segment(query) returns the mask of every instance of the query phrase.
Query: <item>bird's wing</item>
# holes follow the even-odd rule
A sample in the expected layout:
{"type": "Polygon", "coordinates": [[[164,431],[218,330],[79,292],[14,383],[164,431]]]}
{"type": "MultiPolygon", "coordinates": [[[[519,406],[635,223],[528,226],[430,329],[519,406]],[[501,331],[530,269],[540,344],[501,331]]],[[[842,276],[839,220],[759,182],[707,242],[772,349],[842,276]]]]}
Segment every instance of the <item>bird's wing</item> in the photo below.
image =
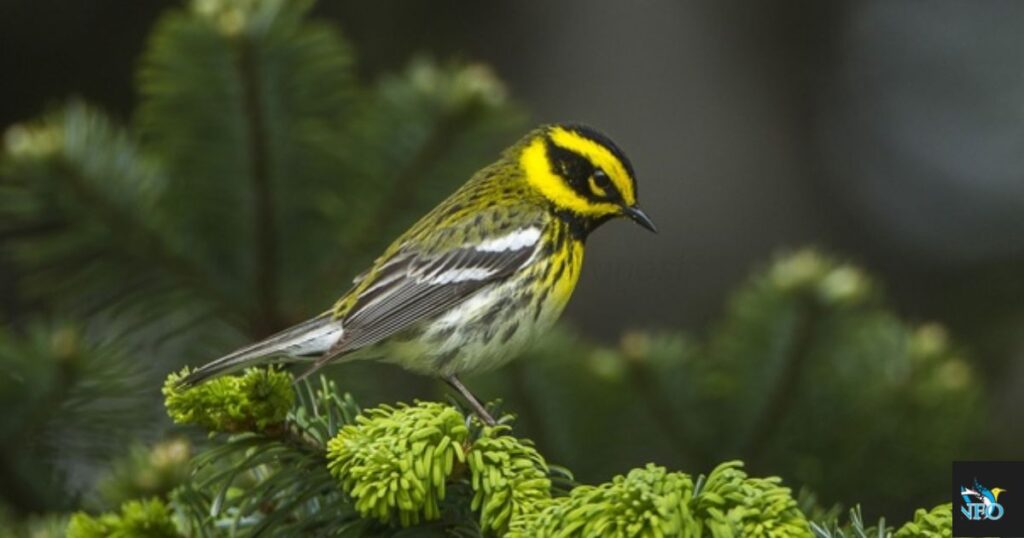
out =
{"type": "MultiPolygon", "coordinates": [[[[469,236],[477,239],[446,248],[422,241],[407,242],[376,262],[373,270],[337,305],[336,314],[344,329],[343,336],[329,353],[334,357],[378,342],[419,321],[439,315],[471,296],[483,287],[506,278],[528,263],[537,250],[542,233],[542,224],[534,223],[512,228],[483,239],[478,233],[462,234],[465,230],[453,229],[448,237],[469,236]]],[[[468,220],[448,227],[475,226],[476,222],[468,220]]]]}

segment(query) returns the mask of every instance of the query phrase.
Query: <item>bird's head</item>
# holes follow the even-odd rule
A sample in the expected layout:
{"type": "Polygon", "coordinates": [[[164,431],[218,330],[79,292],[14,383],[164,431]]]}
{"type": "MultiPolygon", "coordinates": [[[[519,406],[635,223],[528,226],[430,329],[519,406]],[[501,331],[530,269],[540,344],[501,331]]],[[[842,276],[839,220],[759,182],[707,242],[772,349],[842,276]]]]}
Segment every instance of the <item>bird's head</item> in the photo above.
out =
{"type": "Polygon", "coordinates": [[[1008,490],[1002,489],[1004,488],[995,487],[990,490],[992,494],[995,501],[998,502],[998,498],[1000,494],[1007,491],[1008,490]]]}
{"type": "Polygon", "coordinates": [[[589,127],[573,124],[555,124],[540,128],[529,135],[517,146],[519,165],[529,186],[554,207],[556,212],[581,224],[587,232],[611,218],[627,217],[652,232],[656,231],[653,221],[637,206],[636,181],[632,165],[626,156],[608,137],[589,127]]]}

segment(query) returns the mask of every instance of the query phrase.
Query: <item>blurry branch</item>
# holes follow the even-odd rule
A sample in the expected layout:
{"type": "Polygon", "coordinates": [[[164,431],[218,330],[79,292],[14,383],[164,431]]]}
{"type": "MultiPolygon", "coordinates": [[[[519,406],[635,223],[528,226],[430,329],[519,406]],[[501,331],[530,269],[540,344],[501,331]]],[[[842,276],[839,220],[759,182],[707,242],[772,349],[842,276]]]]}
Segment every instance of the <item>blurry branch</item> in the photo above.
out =
{"type": "Polygon", "coordinates": [[[134,500],[126,502],[116,514],[110,512],[94,519],[82,513],[73,515],[68,525],[67,538],[135,538],[177,538],[181,536],[177,531],[170,509],[160,500],[155,498],[146,500],[134,500]]]}
{"type": "Polygon", "coordinates": [[[137,442],[132,445],[127,454],[116,459],[96,483],[94,494],[85,502],[92,509],[113,509],[132,499],[157,497],[166,499],[170,492],[188,479],[188,466],[193,454],[193,449],[189,441],[182,437],[174,437],[156,443],[150,446],[137,442]]]}
{"type": "Polygon", "coordinates": [[[372,246],[378,230],[386,229],[400,215],[406,214],[413,206],[416,182],[452,149],[454,140],[469,126],[480,105],[474,98],[465,103],[458,103],[441,111],[440,116],[433,121],[429,133],[405,166],[400,169],[388,186],[387,193],[382,201],[378,202],[375,213],[367,219],[363,233],[357,236],[364,239],[353,246],[356,252],[360,252],[372,246]]]}
{"type": "MultiPolygon", "coordinates": [[[[345,242],[344,251],[349,265],[356,258],[378,248],[381,235],[410,224],[403,221],[404,216],[416,213],[438,202],[437,193],[446,191],[442,187],[453,183],[451,166],[468,147],[493,138],[495,132],[501,132],[519,124],[518,113],[506,100],[504,87],[486,67],[479,65],[459,66],[455,65],[437,66],[432,62],[422,59],[415,62],[399,77],[392,77],[381,82],[366,107],[365,117],[359,121],[372,124],[380,143],[393,143],[396,147],[390,157],[375,164],[376,156],[357,166],[359,176],[370,172],[387,178],[374,178],[376,188],[361,201],[367,208],[345,242]]],[[[476,162],[466,168],[465,177],[482,163],[476,162]]]]}
{"type": "Polygon", "coordinates": [[[128,232],[138,237],[131,242],[132,248],[123,250],[123,256],[134,258],[134,262],[148,264],[176,275],[175,285],[193,288],[198,296],[213,300],[225,314],[233,309],[229,298],[220,293],[218,289],[209,285],[208,281],[199,269],[188,259],[177,254],[158,230],[144,222],[134,219],[132,215],[113,204],[109,204],[103,197],[102,193],[91,190],[89,182],[85,181],[71,163],[63,160],[58,167],[67,181],[68,186],[107,223],[108,233],[115,234],[128,232]]]}
{"type": "Polygon", "coordinates": [[[252,211],[255,251],[252,263],[256,269],[255,290],[257,301],[253,332],[257,336],[266,336],[283,326],[279,311],[277,281],[278,251],[276,241],[276,218],[269,167],[269,162],[275,150],[268,141],[263,108],[265,97],[260,81],[263,76],[254,49],[257,45],[243,35],[237,38],[238,58],[238,67],[243,88],[243,103],[244,115],[247,122],[252,197],[254,206],[252,211]]]}
{"type": "Polygon", "coordinates": [[[634,386],[634,391],[645,405],[647,411],[657,424],[662,435],[672,442],[674,451],[682,460],[691,462],[704,461],[710,455],[697,453],[701,446],[690,438],[683,424],[674,413],[671,400],[667,397],[656,381],[657,374],[644,359],[642,347],[644,338],[628,334],[623,340],[622,349],[629,368],[630,379],[634,386]]]}
{"type": "Polygon", "coordinates": [[[227,2],[195,2],[187,12],[172,11],[156,25],[138,76],[143,97],[136,121],[148,149],[160,157],[171,180],[164,203],[180,209],[175,216],[187,244],[209,270],[211,281],[233,299],[251,336],[262,336],[283,326],[290,282],[300,261],[315,260],[327,227],[314,219],[309,207],[324,190],[336,187],[337,166],[324,150],[339,144],[354,87],[349,50],[333,28],[302,21],[311,3],[268,0],[246,4],[227,2]],[[307,240],[283,242],[300,234],[307,240]]]}
{"type": "Polygon", "coordinates": [[[142,276],[171,276],[175,286],[194,288],[196,295],[215,301],[228,312],[232,307],[191,260],[179,254],[156,215],[144,213],[153,210],[165,180],[146,156],[141,154],[128,134],[116,127],[98,111],[78,102],[72,102],[65,109],[38,122],[12,127],[6,133],[0,181],[10,202],[0,209],[5,220],[0,232],[6,248],[12,250],[17,260],[37,270],[37,294],[52,294],[55,287],[67,292],[70,298],[93,290],[69,288],[66,283],[85,273],[90,264],[101,263],[110,275],[106,278],[118,286],[104,289],[109,301],[122,298],[132,289],[124,283],[136,281],[148,291],[162,285],[153,280],[139,281],[142,276]]]}
{"type": "Polygon", "coordinates": [[[768,402],[753,423],[752,432],[741,451],[756,462],[769,438],[777,431],[780,424],[789,413],[799,391],[807,367],[807,363],[811,358],[818,317],[824,314],[813,298],[798,298],[797,303],[796,319],[791,333],[788,349],[784,356],[781,374],[775,385],[771,390],[768,402]]]}
{"type": "Polygon", "coordinates": [[[542,411],[538,409],[531,397],[528,378],[525,365],[520,361],[515,361],[507,366],[502,370],[512,381],[507,385],[515,394],[516,399],[520,404],[517,408],[517,412],[520,422],[524,422],[533,426],[531,433],[538,446],[547,446],[547,435],[545,429],[546,425],[541,416],[542,411]]]}
{"type": "Polygon", "coordinates": [[[250,336],[261,336],[308,312],[308,304],[332,300],[382,236],[388,237],[405,213],[421,210],[424,197],[444,191],[470,174],[482,149],[505,141],[513,115],[499,82],[482,68],[417,63],[408,72],[363,89],[353,73],[351,48],[332,27],[305,20],[311,3],[263,0],[244,5],[224,1],[196,2],[188,12],[172,12],[158,23],[140,70],[141,102],[137,122],[147,149],[160,157],[170,179],[164,204],[187,210],[175,214],[186,242],[209,270],[210,278],[243,312],[250,336]]]}
{"type": "Polygon", "coordinates": [[[0,488],[4,502],[22,511],[37,512],[67,507],[82,487],[63,483],[71,462],[84,463],[102,461],[117,453],[124,441],[142,424],[153,419],[147,408],[137,405],[143,398],[145,379],[143,368],[124,359],[126,353],[112,345],[96,343],[82,328],[67,324],[30,326],[22,336],[9,331],[0,331],[0,360],[5,366],[5,373],[0,378],[0,403],[6,411],[0,423],[0,488]]]}

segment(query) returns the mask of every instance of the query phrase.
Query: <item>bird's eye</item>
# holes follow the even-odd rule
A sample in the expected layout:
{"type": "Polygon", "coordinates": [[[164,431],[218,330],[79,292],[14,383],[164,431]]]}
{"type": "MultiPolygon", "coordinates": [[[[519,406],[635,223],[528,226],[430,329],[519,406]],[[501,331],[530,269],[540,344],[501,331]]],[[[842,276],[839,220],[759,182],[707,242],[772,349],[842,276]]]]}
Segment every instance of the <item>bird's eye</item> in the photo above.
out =
{"type": "Polygon", "coordinates": [[[612,187],[610,179],[604,171],[600,169],[596,169],[589,179],[588,183],[591,190],[595,196],[603,198],[608,196],[608,194],[612,187]]]}

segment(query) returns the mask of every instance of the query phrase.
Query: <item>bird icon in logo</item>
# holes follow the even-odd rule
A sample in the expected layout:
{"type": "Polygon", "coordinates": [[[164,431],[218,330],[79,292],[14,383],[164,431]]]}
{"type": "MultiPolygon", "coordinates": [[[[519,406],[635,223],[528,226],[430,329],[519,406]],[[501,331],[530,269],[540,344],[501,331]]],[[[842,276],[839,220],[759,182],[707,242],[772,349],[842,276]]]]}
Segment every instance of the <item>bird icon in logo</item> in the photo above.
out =
{"type": "MultiPolygon", "coordinates": [[[[960,493],[965,504],[969,506],[974,505],[981,505],[984,510],[977,511],[976,515],[989,519],[999,519],[1002,515],[1003,511],[1002,507],[998,502],[1000,494],[1007,492],[1004,488],[995,487],[990,489],[985,487],[975,478],[973,486],[969,488],[961,486],[960,493]]],[[[978,517],[968,517],[971,519],[978,519],[978,517]]]]}

